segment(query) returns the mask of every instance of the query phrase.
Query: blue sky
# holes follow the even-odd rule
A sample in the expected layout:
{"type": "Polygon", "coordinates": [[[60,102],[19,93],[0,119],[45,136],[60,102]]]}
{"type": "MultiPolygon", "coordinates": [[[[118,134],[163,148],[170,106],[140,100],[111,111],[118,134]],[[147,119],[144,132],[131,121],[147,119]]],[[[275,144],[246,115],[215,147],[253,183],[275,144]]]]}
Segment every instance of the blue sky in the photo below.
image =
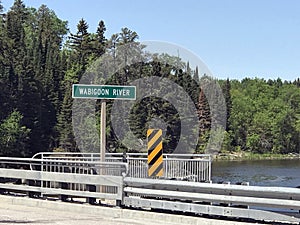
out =
{"type": "MultiPolygon", "coordinates": [[[[76,25],[81,18],[85,19],[90,27],[90,32],[95,32],[99,21],[104,19],[107,29],[106,35],[108,39],[112,34],[119,32],[122,27],[126,27],[138,33],[141,41],[154,40],[165,41],[180,45],[190,50],[199,56],[217,78],[242,79],[246,77],[256,77],[268,79],[275,79],[279,77],[285,80],[294,80],[300,76],[300,1],[296,0],[150,0],[109,1],[97,0],[23,0],[26,6],[38,7],[42,4],[46,4],[49,8],[54,10],[58,17],[69,22],[70,31],[76,33],[76,25]]],[[[7,10],[12,6],[13,0],[3,0],[3,5],[7,10]]]]}

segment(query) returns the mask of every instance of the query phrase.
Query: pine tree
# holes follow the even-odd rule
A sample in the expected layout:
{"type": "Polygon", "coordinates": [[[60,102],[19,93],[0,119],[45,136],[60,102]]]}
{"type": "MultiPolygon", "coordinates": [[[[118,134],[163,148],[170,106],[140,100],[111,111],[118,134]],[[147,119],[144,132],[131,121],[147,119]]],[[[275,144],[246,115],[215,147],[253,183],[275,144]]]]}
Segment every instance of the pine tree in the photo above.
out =
{"type": "Polygon", "coordinates": [[[88,27],[89,27],[86,21],[82,18],[77,25],[77,33],[75,34],[71,34],[70,39],[70,43],[72,48],[78,52],[80,53],[84,51],[89,49],[90,34],[88,32],[88,27]]]}
{"type": "MultiPolygon", "coordinates": [[[[70,42],[70,46],[72,50],[69,52],[63,51],[63,53],[60,57],[68,58],[68,65],[66,66],[60,64],[65,72],[64,78],[61,82],[63,88],[59,91],[64,94],[58,95],[59,99],[62,99],[62,103],[60,109],[57,119],[57,124],[55,128],[58,134],[59,146],[61,148],[65,151],[77,151],[77,147],[74,136],[73,132],[72,121],[72,108],[73,100],[71,94],[72,84],[78,83],[85,71],[88,65],[89,56],[92,54],[93,49],[91,36],[88,32],[88,26],[87,22],[82,18],[77,25],[77,30],[76,34],[71,34],[69,38],[70,42]]],[[[58,60],[62,63],[66,60],[61,58],[58,60]]],[[[57,77],[61,77],[58,71],[57,77]]]]}
{"type": "Polygon", "coordinates": [[[91,37],[91,35],[88,31],[88,27],[89,27],[87,23],[84,19],[81,19],[77,25],[77,30],[76,34],[71,34],[69,38],[70,42],[70,46],[73,50],[70,57],[71,63],[71,70],[76,70],[78,79],[79,81],[87,68],[89,63],[89,58],[92,54],[93,50],[93,41],[91,37]]]}
{"type": "Polygon", "coordinates": [[[96,33],[96,37],[94,41],[94,49],[93,51],[96,57],[98,57],[102,56],[105,52],[106,47],[107,39],[106,40],[104,33],[105,35],[106,28],[103,20],[101,20],[98,25],[97,31],[96,33]]]}
{"type": "Polygon", "coordinates": [[[192,76],[192,71],[190,67],[189,60],[186,64],[186,73],[191,76],[192,76]]]}
{"type": "Polygon", "coordinates": [[[33,11],[27,26],[27,31],[26,35],[34,40],[27,43],[27,53],[31,59],[29,63],[33,69],[32,73],[34,74],[34,80],[29,83],[37,85],[39,94],[40,101],[32,101],[32,107],[38,111],[37,116],[33,119],[35,126],[33,133],[34,144],[32,148],[33,154],[37,151],[46,150],[54,145],[53,140],[56,135],[54,127],[55,127],[57,120],[56,116],[60,107],[59,97],[60,83],[57,79],[62,79],[58,77],[59,71],[60,49],[63,36],[67,33],[66,22],[58,19],[54,12],[44,5],[41,5],[37,11],[33,11]]]}
{"type": "Polygon", "coordinates": [[[205,96],[204,90],[202,87],[200,90],[199,98],[198,109],[199,123],[200,133],[204,133],[209,130],[210,130],[211,126],[211,118],[209,105],[207,100],[205,96]]]}
{"type": "Polygon", "coordinates": [[[9,81],[8,78],[8,72],[9,62],[8,57],[9,55],[7,49],[8,51],[8,41],[6,29],[6,25],[4,20],[3,7],[1,1],[0,2],[0,89],[2,90],[0,93],[0,101],[2,106],[4,106],[0,111],[0,121],[7,117],[7,116],[12,109],[11,108],[9,104],[10,100],[10,95],[8,96],[4,93],[9,93],[8,86],[9,81]]]}
{"type": "Polygon", "coordinates": [[[65,89],[67,90],[64,96],[62,107],[60,114],[58,118],[58,123],[57,128],[59,132],[59,147],[65,151],[69,151],[72,152],[77,151],[77,148],[74,135],[73,133],[72,120],[72,104],[73,102],[71,94],[71,83],[69,83],[67,88],[65,89]]]}
{"type": "Polygon", "coordinates": [[[113,60],[114,72],[117,68],[117,48],[119,41],[119,34],[113,34],[109,40],[108,41],[108,51],[111,56],[112,56],[113,60]]]}
{"type": "Polygon", "coordinates": [[[6,22],[7,36],[9,40],[8,41],[10,45],[8,55],[9,55],[10,67],[11,69],[9,73],[9,77],[11,82],[12,93],[16,94],[20,89],[21,91],[23,87],[22,83],[25,69],[25,59],[26,55],[25,40],[25,33],[24,26],[27,15],[27,11],[24,4],[21,0],[16,0],[10,10],[7,14],[6,22]]]}
{"type": "Polygon", "coordinates": [[[92,51],[92,42],[88,28],[89,27],[86,21],[82,18],[77,25],[77,30],[76,34],[71,34],[70,39],[70,47],[75,50],[75,53],[77,58],[76,62],[82,67],[81,72],[82,73],[84,72],[87,66],[88,62],[88,57],[89,55],[92,51]]]}
{"type": "Polygon", "coordinates": [[[136,42],[139,37],[137,33],[134,31],[132,31],[126,27],[124,28],[122,28],[120,34],[119,32],[120,36],[119,44],[122,45],[130,43],[132,43],[136,42]]]}
{"type": "Polygon", "coordinates": [[[300,78],[299,78],[295,79],[296,80],[292,83],[298,87],[300,87],[300,78]]]}
{"type": "Polygon", "coordinates": [[[230,129],[230,116],[232,107],[231,92],[230,94],[231,88],[230,79],[229,81],[228,77],[224,85],[223,86],[223,93],[225,98],[226,106],[226,131],[228,132],[230,129]]]}
{"type": "Polygon", "coordinates": [[[198,84],[200,80],[199,78],[199,74],[198,67],[197,65],[193,75],[193,78],[198,84]]]}
{"type": "Polygon", "coordinates": [[[199,151],[203,153],[203,151],[205,148],[208,141],[209,136],[209,132],[211,128],[211,117],[209,105],[206,97],[204,92],[204,88],[202,87],[201,87],[199,95],[198,111],[199,123],[199,131],[200,135],[197,152],[199,152],[199,151]]]}
{"type": "Polygon", "coordinates": [[[29,137],[30,139],[29,141],[30,149],[28,152],[29,156],[41,151],[47,151],[48,147],[44,140],[46,140],[45,133],[43,126],[49,122],[41,119],[43,118],[42,112],[43,114],[42,106],[43,108],[42,92],[42,88],[40,84],[35,80],[32,70],[27,70],[26,77],[23,82],[26,87],[20,92],[18,97],[20,100],[19,109],[23,116],[24,116],[22,120],[23,124],[31,130],[29,137]]]}

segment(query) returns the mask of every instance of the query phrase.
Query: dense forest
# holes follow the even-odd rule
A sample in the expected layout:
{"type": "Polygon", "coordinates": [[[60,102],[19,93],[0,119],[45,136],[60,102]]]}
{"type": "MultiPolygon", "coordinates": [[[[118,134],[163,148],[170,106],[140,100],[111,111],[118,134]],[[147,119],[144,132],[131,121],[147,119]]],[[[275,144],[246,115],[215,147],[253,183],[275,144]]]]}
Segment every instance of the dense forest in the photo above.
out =
{"type": "MultiPolygon", "coordinates": [[[[13,6],[5,13],[0,0],[0,156],[29,156],[42,151],[79,151],[74,136],[72,124],[72,100],[71,90],[72,84],[78,83],[85,72],[94,61],[105,53],[114,56],[116,47],[131,43],[139,49],[144,47],[138,43],[139,38],[138,34],[125,27],[119,32],[108,38],[105,35],[106,29],[104,21],[100,20],[97,29],[94,34],[89,32],[87,20],[81,19],[78,23],[76,31],[69,31],[67,22],[58,18],[55,13],[43,4],[38,9],[26,7],[21,0],[15,0],[13,6]]],[[[226,123],[222,148],[217,151],[224,152],[248,151],[255,153],[300,153],[300,78],[293,81],[255,79],[246,78],[242,80],[217,80],[223,91],[227,108],[226,123]]],[[[200,74],[197,68],[193,71],[187,63],[181,62],[178,56],[169,60],[178,60],[175,67],[156,59],[166,58],[166,55],[151,56],[147,62],[135,64],[114,74],[105,84],[127,84],[134,79],[153,76],[166,77],[182,87],[190,96],[196,108],[199,121],[199,142],[194,152],[203,152],[209,137],[211,125],[211,118],[210,107],[199,82],[206,74],[200,74]]],[[[176,110],[171,104],[164,100],[156,97],[148,97],[135,105],[131,112],[129,123],[136,137],[145,138],[147,125],[153,117],[158,117],[168,125],[164,142],[164,151],[171,152],[176,146],[180,132],[180,119],[176,110]]],[[[107,151],[130,151],[119,142],[112,129],[109,115],[108,114],[107,133],[107,151]]],[[[113,103],[111,99],[108,103],[108,113],[113,103]]],[[[99,103],[94,111],[99,114],[99,103]]]]}

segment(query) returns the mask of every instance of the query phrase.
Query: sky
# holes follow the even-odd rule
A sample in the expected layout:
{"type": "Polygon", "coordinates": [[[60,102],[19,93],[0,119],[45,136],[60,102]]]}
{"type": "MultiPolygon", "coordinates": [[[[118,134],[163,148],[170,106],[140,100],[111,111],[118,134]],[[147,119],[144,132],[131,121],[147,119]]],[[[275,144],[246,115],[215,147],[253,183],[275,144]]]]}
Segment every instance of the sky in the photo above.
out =
{"type": "MultiPolygon", "coordinates": [[[[26,6],[31,6],[37,8],[43,3],[53,10],[60,19],[68,21],[70,31],[76,34],[76,25],[81,18],[85,19],[89,25],[89,31],[94,33],[100,20],[104,21],[107,29],[105,37],[109,38],[112,34],[120,32],[122,27],[126,27],[138,33],[140,42],[152,40],[168,42],[179,45],[193,52],[205,63],[215,77],[221,79],[242,79],[246,77],[255,77],[267,79],[280,79],[292,81],[300,77],[300,1],[296,0],[150,0],[130,0],[126,1],[118,0],[111,1],[97,0],[23,0],[26,6]]],[[[12,5],[14,0],[1,0],[7,11],[12,5]]]]}

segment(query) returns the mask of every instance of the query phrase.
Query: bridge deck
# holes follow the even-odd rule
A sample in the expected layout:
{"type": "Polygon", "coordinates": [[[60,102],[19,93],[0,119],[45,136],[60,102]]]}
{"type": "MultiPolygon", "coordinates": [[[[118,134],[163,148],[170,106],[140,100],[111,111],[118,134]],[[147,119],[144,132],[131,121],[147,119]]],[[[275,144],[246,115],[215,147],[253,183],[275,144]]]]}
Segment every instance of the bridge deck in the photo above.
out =
{"type": "Polygon", "coordinates": [[[88,205],[84,204],[73,204],[61,202],[56,202],[33,199],[25,197],[13,197],[0,195],[0,224],[17,224],[40,225],[49,224],[66,225],[70,224],[75,225],[98,224],[113,225],[145,225],[143,224],[152,225],[162,224],[169,225],[180,225],[184,224],[203,225],[249,225],[254,223],[250,223],[235,221],[230,221],[202,218],[189,217],[178,215],[174,215],[144,211],[131,210],[127,209],[120,209],[88,205]]]}

